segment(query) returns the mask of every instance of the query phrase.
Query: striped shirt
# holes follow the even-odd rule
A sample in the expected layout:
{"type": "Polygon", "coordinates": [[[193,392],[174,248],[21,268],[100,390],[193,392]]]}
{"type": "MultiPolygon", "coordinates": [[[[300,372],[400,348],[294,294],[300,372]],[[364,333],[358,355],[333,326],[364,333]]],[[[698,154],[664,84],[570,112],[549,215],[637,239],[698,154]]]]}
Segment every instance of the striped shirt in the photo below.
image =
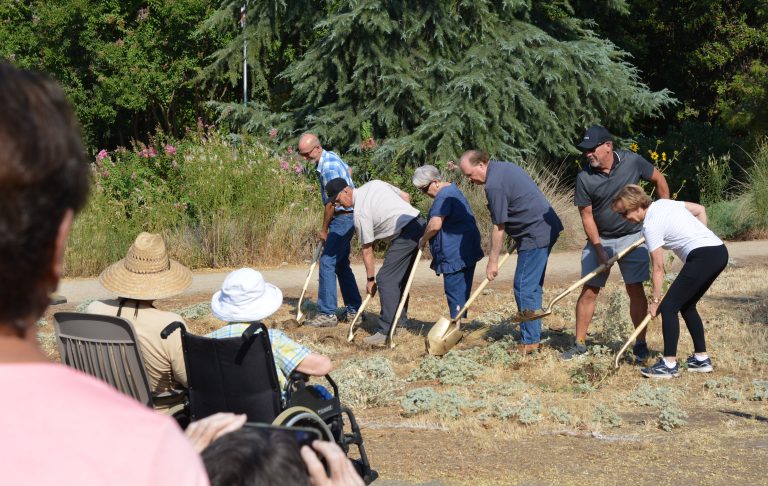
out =
{"type": "MultiPolygon", "coordinates": [[[[310,353],[309,349],[297,343],[286,336],[282,331],[275,329],[269,329],[268,331],[279,382],[282,391],[284,392],[287,378],[310,353]]],[[[221,338],[240,337],[245,330],[249,327],[250,323],[229,323],[223,327],[206,335],[207,337],[217,339],[221,338]]]]}
{"type": "MultiPolygon", "coordinates": [[[[355,188],[354,184],[352,180],[349,166],[334,152],[323,150],[316,168],[320,185],[321,194],[323,205],[327,205],[328,199],[324,188],[328,182],[336,178],[343,178],[351,188],[355,188]]],[[[336,211],[344,211],[351,212],[353,208],[344,208],[338,205],[335,208],[336,211]]]]}

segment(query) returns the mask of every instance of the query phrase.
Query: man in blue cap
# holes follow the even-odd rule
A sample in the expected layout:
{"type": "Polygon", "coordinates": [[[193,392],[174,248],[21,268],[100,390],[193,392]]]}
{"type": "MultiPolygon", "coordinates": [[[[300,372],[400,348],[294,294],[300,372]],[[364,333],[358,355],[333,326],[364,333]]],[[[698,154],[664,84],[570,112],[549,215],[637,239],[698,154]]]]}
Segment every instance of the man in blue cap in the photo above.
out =
{"type": "MultiPolygon", "coordinates": [[[[642,225],[629,222],[611,209],[612,198],[626,185],[638,183],[641,179],[653,183],[659,198],[670,198],[669,188],[663,174],[643,157],[633,152],[614,148],[612,135],[601,125],[593,125],[588,129],[577,147],[584,155],[588,163],[577,175],[574,204],[578,207],[587,240],[581,259],[581,274],[584,276],[641,237],[642,225]]],[[[649,258],[647,247],[643,245],[626,256],[618,263],[630,302],[631,319],[636,327],[642,321],[647,313],[647,301],[642,283],[649,278],[649,258]]],[[[570,360],[587,352],[585,341],[589,324],[593,316],[597,297],[608,278],[610,269],[588,281],[583,287],[576,306],[576,333],[574,345],[560,356],[565,360],[570,360]]],[[[633,352],[636,358],[642,361],[648,357],[648,351],[645,341],[645,331],[638,336],[633,352]]]]}

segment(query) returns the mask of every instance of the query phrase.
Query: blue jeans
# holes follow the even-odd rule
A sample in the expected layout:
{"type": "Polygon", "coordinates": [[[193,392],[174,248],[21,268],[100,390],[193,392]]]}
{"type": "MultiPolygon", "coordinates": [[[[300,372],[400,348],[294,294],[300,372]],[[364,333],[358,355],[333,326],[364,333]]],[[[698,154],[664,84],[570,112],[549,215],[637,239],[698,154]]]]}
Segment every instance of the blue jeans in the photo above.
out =
{"type": "Polygon", "coordinates": [[[335,216],[331,221],[323,252],[320,258],[318,298],[318,309],[321,314],[334,314],[337,307],[337,295],[336,276],[338,281],[344,303],[347,310],[356,312],[362,301],[349,260],[351,240],[354,234],[354,221],[352,213],[335,216]]]}
{"type": "Polygon", "coordinates": [[[449,308],[451,319],[455,318],[458,313],[465,304],[469,297],[472,286],[472,282],[475,270],[476,264],[472,264],[457,272],[443,274],[444,282],[444,288],[449,308]]]}
{"type": "MultiPolygon", "coordinates": [[[[515,270],[513,290],[516,302],[519,311],[532,310],[538,310],[542,308],[543,285],[548,258],[552,245],[545,247],[518,251],[516,271],[515,270]]],[[[521,323],[521,344],[527,344],[539,343],[541,338],[541,319],[521,323]]]]}

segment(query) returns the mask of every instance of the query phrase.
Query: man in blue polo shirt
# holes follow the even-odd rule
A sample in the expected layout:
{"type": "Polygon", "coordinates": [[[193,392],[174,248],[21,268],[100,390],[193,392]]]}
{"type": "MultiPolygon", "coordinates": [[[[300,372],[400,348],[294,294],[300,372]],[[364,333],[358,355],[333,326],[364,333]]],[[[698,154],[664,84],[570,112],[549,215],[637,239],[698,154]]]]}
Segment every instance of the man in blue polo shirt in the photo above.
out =
{"type": "MultiPolygon", "coordinates": [[[[640,179],[652,182],[659,198],[669,198],[669,188],[663,175],[649,162],[639,155],[630,151],[614,149],[611,134],[603,126],[595,125],[587,130],[582,140],[577,146],[589,162],[577,176],[574,203],[578,207],[587,239],[581,260],[582,277],[641,237],[642,224],[632,224],[611,209],[612,198],[626,185],[638,183],[640,179]]],[[[642,283],[649,278],[649,258],[647,247],[643,245],[626,256],[618,263],[630,302],[630,314],[635,327],[641,322],[647,313],[647,301],[642,283]]],[[[576,305],[576,333],[574,346],[561,355],[562,359],[569,360],[588,351],[585,342],[589,324],[593,316],[598,293],[607,281],[610,269],[589,280],[583,287],[576,305]]],[[[644,330],[638,337],[633,350],[635,357],[642,361],[648,357],[644,330]]]]}
{"type": "MultiPolygon", "coordinates": [[[[542,306],[543,283],[549,254],[563,228],[561,221],[542,192],[528,174],[519,166],[508,162],[490,161],[486,152],[471,149],[462,155],[460,165],[462,172],[475,184],[484,185],[493,227],[486,276],[491,281],[498,275],[498,261],[505,237],[505,231],[516,242],[518,255],[513,287],[515,299],[519,312],[540,310],[542,306]]],[[[538,349],[541,336],[541,319],[521,323],[521,341],[519,352],[526,354],[538,349]]]]}
{"type": "Polygon", "coordinates": [[[318,295],[318,315],[307,321],[306,325],[318,327],[332,327],[337,325],[338,321],[335,313],[337,305],[336,276],[337,278],[346,310],[346,319],[353,319],[362,301],[349,260],[351,240],[354,234],[353,208],[340,206],[329,201],[325,189],[326,184],[336,178],[343,178],[350,187],[354,187],[349,166],[335,153],[323,149],[316,134],[306,133],[300,137],[298,148],[299,153],[305,160],[313,162],[316,166],[320,187],[322,202],[325,208],[322,226],[317,238],[325,242],[320,261],[318,295]]]}

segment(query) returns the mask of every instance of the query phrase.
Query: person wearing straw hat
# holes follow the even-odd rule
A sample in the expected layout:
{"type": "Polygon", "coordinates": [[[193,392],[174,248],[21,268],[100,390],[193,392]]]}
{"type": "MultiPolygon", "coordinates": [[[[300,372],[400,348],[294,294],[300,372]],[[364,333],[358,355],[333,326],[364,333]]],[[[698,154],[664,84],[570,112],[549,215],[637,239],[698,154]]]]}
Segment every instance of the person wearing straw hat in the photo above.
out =
{"type": "MultiPolygon", "coordinates": [[[[252,322],[263,320],[277,311],[282,304],[283,298],[281,290],[274,285],[266,282],[261,273],[250,268],[241,268],[227,275],[220,290],[213,295],[211,301],[211,309],[214,316],[228,324],[206,336],[216,338],[240,337],[252,322]]],[[[275,329],[269,329],[269,337],[281,390],[285,389],[287,378],[294,370],[312,376],[324,376],[332,370],[331,360],[326,356],[313,352],[289,338],[282,331],[275,329]]]]}
{"type": "Polygon", "coordinates": [[[47,75],[18,69],[7,63],[0,63],[0,210],[0,379],[0,429],[3,443],[0,464],[3,485],[52,485],[70,486],[88,484],[136,485],[159,484],[209,485],[202,462],[173,419],[156,413],[102,381],[51,359],[42,348],[38,336],[39,322],[61,277],[66,246],[75,215],[87,202],[91,170],[83,146],[77,121],[62,89],[47,75]]]}
{"type": "MultiPolygon", "coordinates": [[[[184,322],[183,318],[176,313],[159,310],[153,306],[153,301],[179,294],[192,283],[192,274],[190,270],[178,262],[169,258],[164,241],[160,235],[141,232],[130,247],[125,258],[106,268],[98,278],[100,285],[118,295],[117,299],[92,302],[86,309],[86,313],[124,317],[133,323],[135,329],[153,393],[163,393],[176,391],[187,386],[187,379],[180,334],[175,332],[167,339],[160,338],[161,331],[169,324],[175,321],[184,322]]],[[[182,408],[184,398],[181,393],[155,400],[155,406],[158,411],[171,414],[182,408]]]]}
{"type": "Polygon", "coordinates": [[[437,168],[431,165],[426,165],[416,169],[411,182],[423,193],[434,199],[428,214],[426,230],[419,243],[420,248],[429,242],[432,259],[430,267],[439,275],[443,274],[444,288],[451,318],[455,318],[468,299],[470,295],[476,264],[483,256],[480,233],[478,229],[475,217],[466,198],[454,184],[443,180],[437,168]]]}

